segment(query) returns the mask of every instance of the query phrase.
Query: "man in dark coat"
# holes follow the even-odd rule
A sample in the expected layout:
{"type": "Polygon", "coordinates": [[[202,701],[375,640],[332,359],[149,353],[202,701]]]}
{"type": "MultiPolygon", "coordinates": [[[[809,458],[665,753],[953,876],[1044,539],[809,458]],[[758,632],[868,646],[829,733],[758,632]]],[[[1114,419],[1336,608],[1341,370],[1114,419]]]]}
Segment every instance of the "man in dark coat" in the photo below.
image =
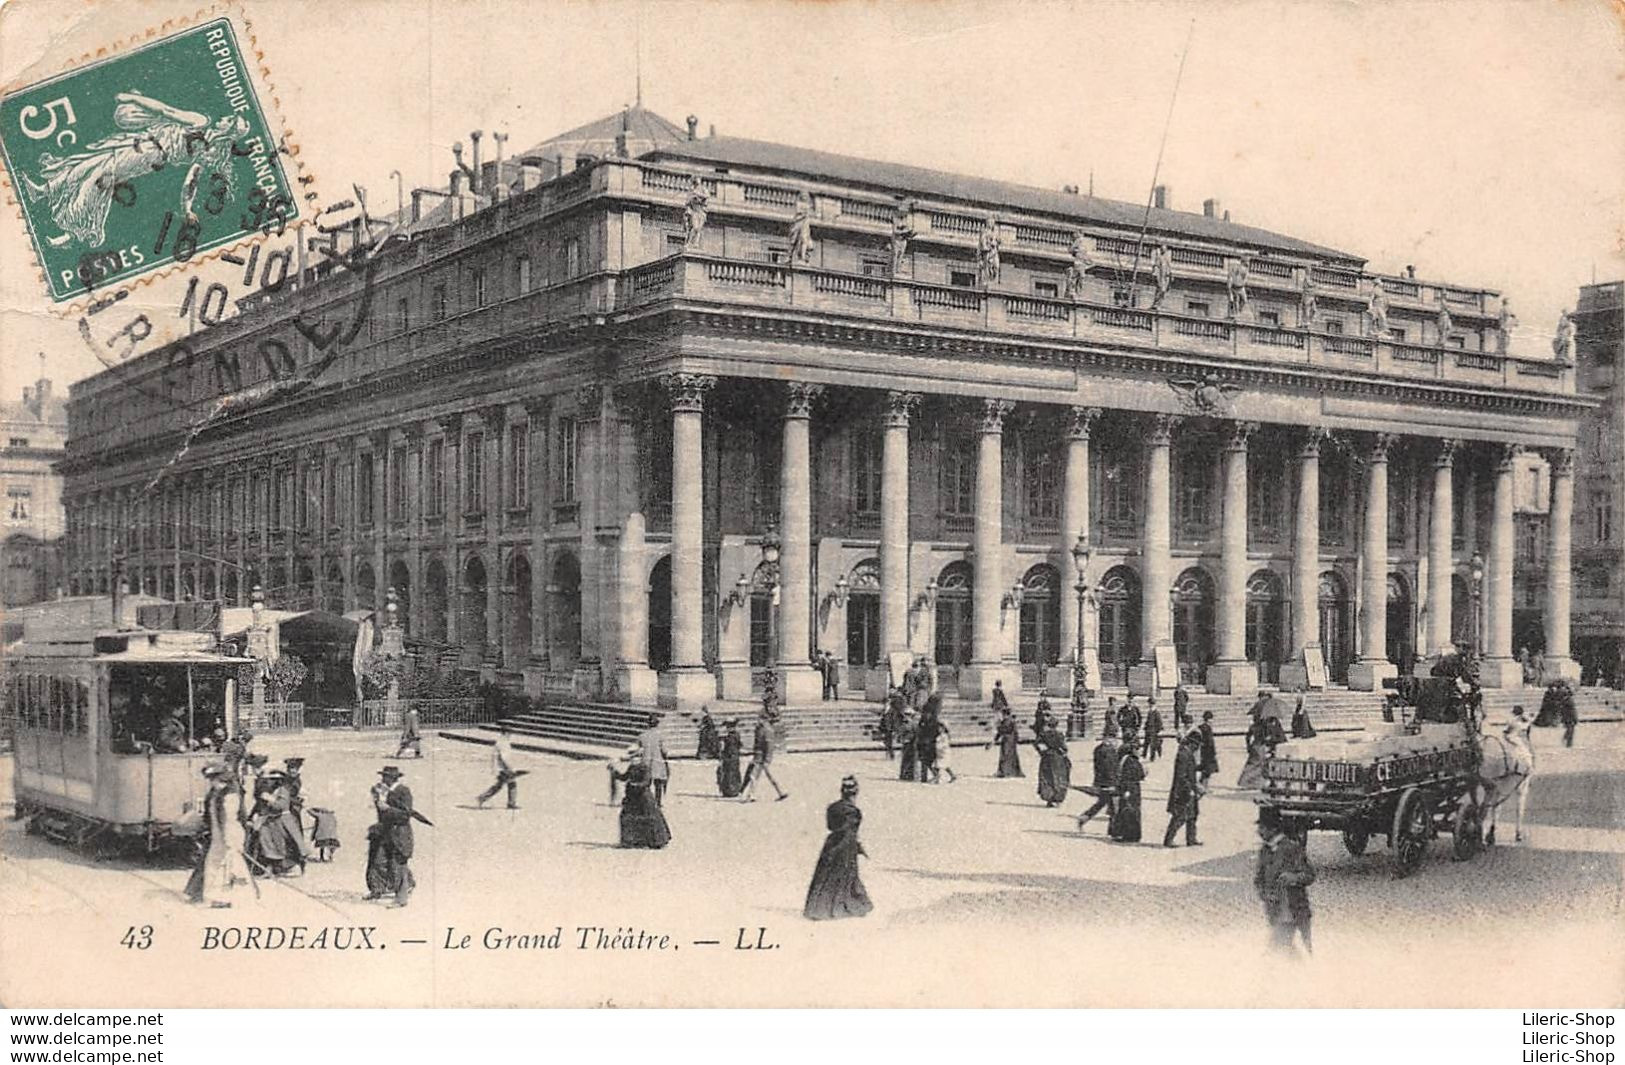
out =
{"type": "Polygon", "coordinates": [[[422,816],[415,812],[411,790],[401,782],[402,773],[396,766],[386,766],[379,774],[386,788],[378,807],[376,828],[381,838],[383,856],[386,863],[388,886],[395,894],[394,907],[406,907],[415,885],[415,879],[409,867],[409,862],[414,852],[413,820],[422,816]]]}
{"type": "Polygon", "coordinates": [[[759,778],[765,777],[777,793],[777,801],[782,801],[788,797],[771,774],[770,767],[774,752],[774,737],[765,713],[759,716],[755,728],[753,746],[753,758],[746,771],[743,787],[742,802],[754,802],[754,789],[759,778]]]}
{"type": "Polygon", "coordinates": [[[1120,756],[1120,744],[1115,735],[1107,734],[1095,747],[1093,753],[1093,791],[1097,800],[1078,819],[1077,824],[1080,831],[1097,814],[1103,810],[1107,811],[1109,820],[1116,789],[1117,775],[1120,756]]]}
{"type": "Polygon", "coordinates": [[[1294,934],[1301,936],[1306,952],[1312,953],[1311,912],[1307,889],[1315,880],[1315,874],[1300,840],[1282,829],[1278,811],[1266,807],[1260,813],[1258,831],[1262,842],[1255,873],[1255,890],[1262,904],[1270,928],[1272,949],[1295,957],[1294,934]]]}
{"type": "Polygon", "coordinates": [[[1182,737],[1192,724],[1192,720],[1189,707],[1190,694],[1181,684],[1176,685],[1173,696],[1174,718],[1174,732],[1182,737]]]}
{"type": "Polygon", "coordinates": [[[1162,736],[1163,724],[1160,711],[1153,701],[1149,706],[1145,719],[1145,735],[1143,741],[1143,751],[1147,761],[1154,761],[1160,757],[1162,749],[1162,736]]]}
{"type": "Polygon", "coordinates": [[[880,722],[880,732],[888,760],[894,759],[896,740],[902,725],[907,700],[901,690],[895,686],[889,689],[886,707],[882,712],[880,722]]]}
{"type": "Polygon", "coordinates": [[[1220,770],[1216,750],[1216,739],[1212,724],[1213,715],[1212,711],[1204,711],[1201,724],[1196,732],[1200,736],[1199,777],[1204,789],[1210,778],[1220,770]]]}
{"type": "Polygon", "coordinates": [[[1118,725],[1125,737],[1131,732],[1139,734],[1142,722],[1142,716],[1140,708],[1131,694],[1118,713],[1118,725]]]}
{"type": "Polygon", "coordinates": [[[1170,817],[1163,841],[1165,847],[1174,847],[1176,834],[1181,825],[1185,826],[1186,846],[1201,846],[1197,837],[1197,825],[1200,798],[1203,786],[1199,778],[1200,751],[1202,740],[1198,733],[1189,733],[1180,742],[1176,756],[1167,807],[1170,817]]]}
{"type": "Polygon", "coordinates": [[[837,702],[840,698],[840,664],[833,656],[831,652],[826,651],[824,655],[825,683],[828,690],[828,698],[837,702]]]}
{"type": "Polygon", "coordinates": [[[825,651],[819,651],[814,656],[812,664],[821,677],[821,700],[826,701],[831,700],[831,685],[829,668],[830,662],[830,654],[825,651]]]}

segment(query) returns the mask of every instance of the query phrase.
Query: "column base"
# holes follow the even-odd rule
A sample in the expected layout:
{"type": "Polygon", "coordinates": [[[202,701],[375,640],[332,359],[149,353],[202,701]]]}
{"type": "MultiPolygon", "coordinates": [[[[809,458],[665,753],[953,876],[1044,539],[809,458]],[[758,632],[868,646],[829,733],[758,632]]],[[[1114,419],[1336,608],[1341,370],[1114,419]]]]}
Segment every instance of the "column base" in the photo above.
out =
{"type": "Polygon", "coordinates": [[[719,668],[720,696],[722,700],[750,702],[755,698],[752,689],[752,671],[750,665],[743,663],[723,663],[719,668]]]}
{"type": "Polygon", "coordinates": [[[677,667],[659,674],[657,700],[660,707],[682,711],[694,711],[717,699],[717,677],[702,666],[677,667]]]}
{"type": "Polygon", "coordinates": [[[1281,665],[1278,676],[1277,688],[1284,693],[1295,693],[1309,690],[1308,668],[1301,664],[1286,663],[1281,665]]]}
{"type": "Polygon", "coordinates": [[[572,688],[578,698],[594,698],[602,696],[602,676],[600,666],[595,662],[592,663],[578,663],[572,674],[572,688]]]}
{"type": "Polygon", "coordinates": [[[889,694],[889,674],[887,664],[883,662],[866,670],[864,697],[867,701],[876,702],[884,702],[889,694]]]}
{"type": "Polygon", "coordinates": [[[1485,658],[1479,665],[1479,682],[1482,687],[1498,689],[1518,688],[1524,686],[1523,665],[1516,659],[1511,657],[1485,658]]]}
{"type": "Polygon", "coordinates": [[[1349,665],[1348,684],[1349,690],[1362,691],[1375,691],[1383,688],[1383,681],[1398,676],[1398,666],[1386,660],[1360,660],[1349,665]]]}
{"type": "Polygon", "coordinates": [[[1249,661],[1220,661],[1208,666],[1206,671],[1205,682],[1206,691],[1211,694],[1242,695],[1255,695],[1259,687],[1257,666],[1249,661]]]}
{"type": "Polygon", "coordinates": [[[648,704],[655,703],[658,697],[659,675],[643,663],[623,663],[614,671],[614,682],[620,700],[634,704],[648,704]]]}
{"type": "Polygon", "coordinates": [[[1579,685],[1582,671],[1579,663],[1570,657],[1556,657],[1548,655],[1543,658],[1543,667],[1544,677],[1547,684],[1559,679],[1564,680],[1575,686],[1579,685]]]}
{"type": "MultiPolygon", "coordinates": [[[[1008,666],[1002,663],[972,663],[958,670],[957,693],[959,698],[985,704],[989,701],[996,681],[1001,683],[1008,698],[1020,692],[1020,666],[1008,666]]],[[[938,690],[934,684],[932,690],[938,690]]]]}
{"type": "Polygon", "coordinates": [[[1157,694],[1159,678],[1157,669],[1153,663],[1147,662],[1129,666],[1127,678],[1127,690],[1129,694],[1147,696],[1157,694]]]}
{"type": "Polygon", "coordinates": [[[805,706],[818,703],[822,700],[823,677],[809,665],[790,665],[780,664],[777,668],[779,701],[781,706],[805,706]]]}

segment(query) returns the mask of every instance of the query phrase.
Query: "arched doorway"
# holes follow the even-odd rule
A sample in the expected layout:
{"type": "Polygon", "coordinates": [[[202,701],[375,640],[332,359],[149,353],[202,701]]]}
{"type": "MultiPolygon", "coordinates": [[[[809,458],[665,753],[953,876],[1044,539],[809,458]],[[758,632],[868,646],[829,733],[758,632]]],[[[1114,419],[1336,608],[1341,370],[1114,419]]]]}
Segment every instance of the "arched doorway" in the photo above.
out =
{"type": "Polygon", "coordinates": [[[1474,622],[1470,590],[1467,580],[1458,573],[1451,577],[1451,639],[1459,652],[1468,653],[1473,651],[1474,622]]]}
{"type": "Polygon", "coordinates": [[[861,692],[866,688],[868,671],[880,665],[882,654],[880,628],[880,573],[878,559],[870,558],[861,561],[852,569],[848,578],[849,591],[846,607],[846,655],[848,671],[846,682],[851,691],[861,692]]]}
{"type": "Polygon", "coordinates": [[[484,655],[487,641],[487,619],[486,614],[488,577],[483,560],[477,555],[470,555],[464,564],[459,617],[459,636],[466,660],[470,658],[478,659],[484,655]]]}
{"type": "Polygon", "coordinates": [[[297,564],[297,577],[296,602],[294,609],[305,610],[316,608],[315,595],[315,581],[314,572],[310,564],[304,560],[297,564]]]}
{"type": "Polygon", "coordinates": [[[357,566],[355,584],[355,610],[375,610],[377,606],[377,595],[376,576],[370,564],[364,563],[357,566]]]}
{"type": "Polygon", "coordinates": [[[1018,640],[1018,655],[1021,666],[1023,688],[1039,688],[1045,685],[1047,672],[1060,660],[1060,637],[1061,583],[1057,568],[1047,564],[1038,564],[1029,569],[1022,579],[1022,594],[1018,640]]]}
{"type": "Polygon", "coordinates": [[[1104,575],[1097,589],[1098,615],[1098,651],[1102,687],[1126,687],[1129,668],[1139,662],[1141,654],[1141,591],[1138,575],[1127,566],[1116,566],[1104,575]]]}
{"type": "Polygon", "coordinates": [[[672,664],[672,592],[670,555],[665,555],[657,562],[651,571],[647,588],[647,654],[650,668],[658,672],[668,670],[672,664]]]}
{"type": "Polygon", "coordinates": [[[1266,569],[1257,571],[1249,578],[1246,588],[1246,657],[1256,666],[1260,683],[1278,684],[1280,667],[1286,653],[1285,638],[1285,602],[1284,585],[1278,574],[1266,569]]]}
{"type": "Polygon", "coordinates": [[[1329,681],[1336,684],[1346,684],[1352,644],[1351,605],[1347,583],[1336,571],[1325,571],[1320,575],[1318,596],[1319,610],[1319,638],[1329,681]]]}
{"type": "Polygon", "coordinates": [[[1387,579],[1386,644],[1385,652],[1388,660],[1396,664],[1402,673],[1408,673],[1415,651],[1414,616],[1414,606],[1407,581],[1401,574],[1391,573],[1387,579]]]}
{"type": "Polygon", "coordinates": [[[396,623],[404,633],[411,633],[411,574],[409,566],[403,560],[395,560],[390,567],[390,586],[395,591],[397,604],[396,623]]]}
{"type": "Polygon", "coordinates": [[[753,571],[749,603],[750,616],[749,637],[749,661],[752,671],[753,688],[762,688],[766,673],[777,659],[776,624],[776,599],[775,568],[764,561],[753,571]]]}
{"type": "Polygon", "coordinates": [[[442,561],[436,557],[429,561],[425,570],[425,596],[424,637],[428,640],[443,646],[447,643],[449,614],[448,605],[448,574],[442,561]]]}
{"type": "Polygon", "coordinates": [[[573,670],[580,657],[581,641],[580,568],[576,557],[567,551],[557,556],[552,568],[550,581],[547,587],[550,663],[553,670],[573,670]]]}
{"type": "Polygon", "coordinates": [[[1214,595],[1212,578],[1200,567],[1192,567],[1179,575],[1173,585],[1173,637],[1182,682],[1187,685],[1204,684],[1206,667],[1213,659],[1214,635],[1214,595]]]}
{"type": "Polygon", "coordinates": [[[503,589],[505,600],[502,660],[505,668],[514,669],[528,660],[532,634],[531,596],[532,590],[532,574],[527,555],[517,550],[510,559],[503,589]]]}
{"type": "Polygon", "coordinates": [[[935,609],[935,638],[934,655],[937,667],[939,690],[952,691],[957,688],[959,671],[971,661],[972,645],[974,570],[968,562],[961,561],[952,563],[942,570],[937,580],[938,587],[935,609]]]}
{"type": "Polygon", "coordinates": [[[344,584],[342,571],[339,565],[336,563],[329,566],[324,579],[323,598],[323,609],[330,613],[337,614],[344,614],[344,584]]]}

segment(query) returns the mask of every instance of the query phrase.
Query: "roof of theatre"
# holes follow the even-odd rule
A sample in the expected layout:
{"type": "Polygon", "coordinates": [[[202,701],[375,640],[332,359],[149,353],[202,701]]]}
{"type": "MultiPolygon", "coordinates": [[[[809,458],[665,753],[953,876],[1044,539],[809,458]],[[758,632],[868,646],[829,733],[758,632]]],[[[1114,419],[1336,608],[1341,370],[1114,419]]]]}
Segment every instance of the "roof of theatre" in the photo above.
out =
{"type": "MultiPolygon", "coordinates": [[[[998,205],[1083,222],[1138,230],[1146,216],[1145,206],[919,167],[736,137],[711,137],[659,145],[642,158],[655,160],[663,158],[750,168],[768,174],[817,178],[866,187],[894,195],[899,191],[982,205],[998,205]]],[[[1194,213],[1152,208],[1146,223],[1150,232],[1245,245],[1310,257],[1364,263],[1360,256],[1254,227],[1194,213]]]]}

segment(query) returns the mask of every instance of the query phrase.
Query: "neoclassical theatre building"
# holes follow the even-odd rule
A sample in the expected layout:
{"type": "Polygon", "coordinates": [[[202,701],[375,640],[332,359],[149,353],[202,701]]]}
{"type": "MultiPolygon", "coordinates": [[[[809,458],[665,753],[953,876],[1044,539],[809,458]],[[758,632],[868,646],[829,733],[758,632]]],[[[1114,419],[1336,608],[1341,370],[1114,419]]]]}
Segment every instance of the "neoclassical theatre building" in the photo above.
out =
{"type": "Polygon", "coordinates": [[[1232,221],[1210,200],[1199,213],[1135,205],[696,131],[635,108],[496,161],[458,162],[446,190],[418,190],[372,269],[313,269],[191,338],[189,359],[162,349],[72,388],[66,483],[72,592],[104,592],[117,570],[146,592],[243,602],[258,584],[274,608],[380,609],[392,588],[410,641],[433,656],[528,690],[683,706],[748,695],[773,670],[790,704],[819,698],[809,656],[825,649],[844,663],[844,687],[880,697],[894,655],[928,657],[943,687],[982,700],[993,686],[1067,689],[1073,655],[1083,654],[1092,687],[1199,685],[1220,693],[1320,681],[1363,688],[1452,648],[1483,650],[1488,684],[1520,684],[1512,638],[1515,470],[1533,461],[1551,464],[1544,625],[1548,667],[1568,670],[1573,445],[1586,411],[1561,344],[1530,358],[1507,352],[1508,307],[1496,292],[1370,270],[1358,256],[1232,221]],[[295,321],[358,323],[330,364],[295,321]],[[255,355],[280,340],[301,388],[262,388],[289,366],[255,355]]]}

